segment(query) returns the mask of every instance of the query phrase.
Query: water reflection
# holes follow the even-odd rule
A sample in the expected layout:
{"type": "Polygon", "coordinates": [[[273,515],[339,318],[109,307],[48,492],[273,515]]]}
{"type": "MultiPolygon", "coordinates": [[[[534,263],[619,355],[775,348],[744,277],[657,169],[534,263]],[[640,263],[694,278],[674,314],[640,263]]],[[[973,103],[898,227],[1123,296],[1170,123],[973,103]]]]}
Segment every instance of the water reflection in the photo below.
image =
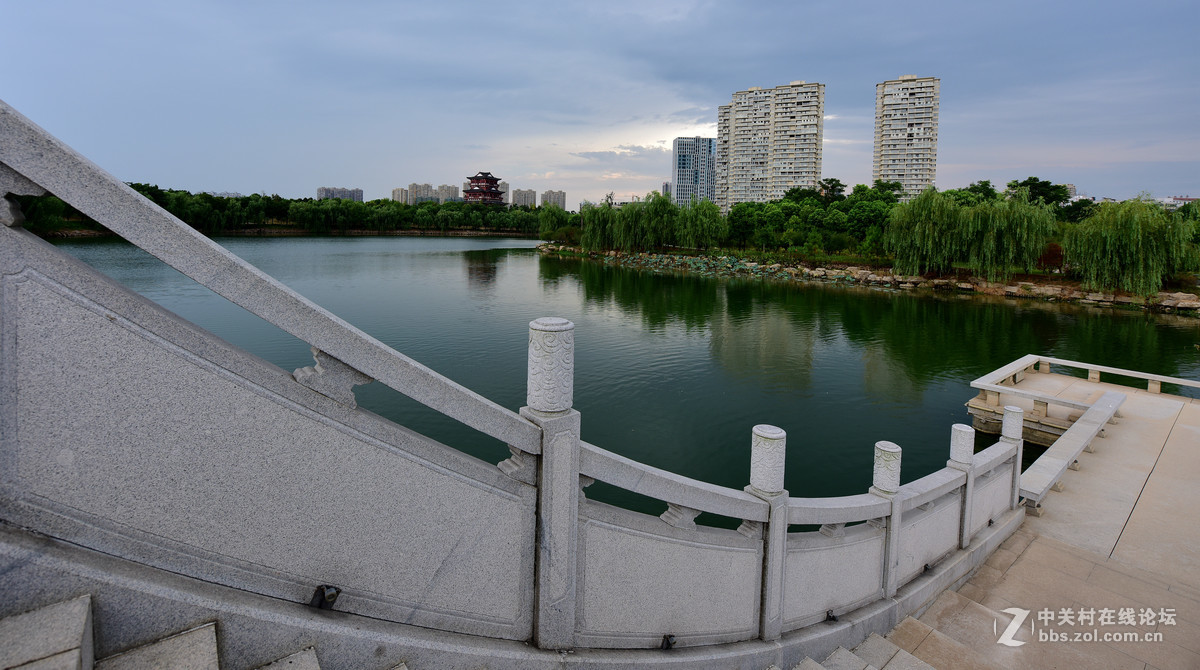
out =
{"type": "MultiPolygon", "coordinates": [[[[582,412],[583,439],[628,457],[687,476],[738,489],[748,483],[750,430],[757,423],[775,424],[789,431],[786,486],[794,496],[821,496],[864,492],[870,483],[872,444],[886,438],[903,446],[905,482],[945,465],[951,423],[965,421],[970,380],[1030,352],[1196,379],[1200,377],[1199,320],[1044,303],[937,295],[809,283],[780,284],[682,274],[662,276],[587,261],[540,257],[527,241],[451,238],[304,238],[222,240],[233,252],[388,345],[505,407],[516,409],[525,402],[527,323],[538,316],[562,316],[576,322],[575,406],[582,412]]],[[[307,345],[235,307],[130,245],[67,243],[63,247],[173,311],[286,370],[313,364],[307,345]]],[[[506,447],[375,383],[358,388],[358,405],[494,464],[508,456],[506,447]]],[[[618,491],[605,501],[635,504],[618,491]]]]}
{"type": "Polygon", "coordinates": [[[746,279],[722,279],[692,275],[657,275],[584,261],[543,258],[539,265],[539,278],[554,285],[572,275],[580,282],[586,302],[619,308],[623,316],[656,329],[675,324],[709,330],[712,358],[731,373],[801,390],[811,387],[813,372],[824,356],[851,353],[860,363],[864,391],[881,396],[917,394],[933,382],[948,379],[971,379],[1030,352],[1174,376],[1194,376],[1200,363],[1194,346],[1200,338],[1200,323],[1195,318],[976,295],[916,293],[867,287],[805,283],[780,284],[746,279]],[[838,344],[848,343],[852,352],[835,351],[838,344]]]}
{"type": "Polygon", "coordinates": [[[498,272],[499,262],[507,254],[507,250],[501,249],[478,249],[462,252],[462,258],[465,266],[468,285],[473,289],[486,291],[496,280],[498,272]]]}

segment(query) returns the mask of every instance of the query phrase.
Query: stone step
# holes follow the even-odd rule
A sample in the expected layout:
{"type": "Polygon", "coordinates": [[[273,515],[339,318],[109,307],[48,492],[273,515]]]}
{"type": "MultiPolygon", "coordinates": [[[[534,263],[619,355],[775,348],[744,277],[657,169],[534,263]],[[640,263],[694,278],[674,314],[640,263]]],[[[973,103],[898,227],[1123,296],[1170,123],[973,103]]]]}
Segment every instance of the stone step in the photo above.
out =
{"type": "Polygon", "coordinates": [[[934,670],[933,666],[919,659],[890,641],[872,632],[869,638],[853,649],[853,653],[869,665],[884,670],[934,670]]]}
{"type": "MultiPolygon", "coordinates": [[[[972,659],[982,668],[1088,668],[1092,670],[1122,669],[1138,666],[1135,660],[1101,644],[1057,644],[1040,642],[1031,638],[1028,620],[1014,636],[1014,640],[1025,643],[1016,647],[999,644],[997,639],[1013,618],[1010,614],[997,612],[954,591],[945,591],[921,617],[920,621],[933,628],[933,633],[938,633],[972,650],[972,659]]],[[[915,655],[936,666],[938,663],[922,656],[920,646],[915,655]]]]}
{"type": "Polygon", "coordinates": [[[174,670],[219,670],[215,622],[211,622],[195,628],[188,630],[98,661],[95,666],[95,670],[155,670],[167,668],[174,670]]]}
{"type": "Polygon", "coordinates": [[[315,652],[315,648],[309,647],[301,651],[260,667],[256,670],[320,670],[320,666],[315,652]]]}
{"type": "Polygon", "coordinates": [[[854,654],[854,653],[842,647],[838,647],[820,664],[827,670],[879,670],[854,654]]]}
{"type": "Polygon", "coordinates": [[[792,668],[792,670],[827,670],[823,665],[814,660],[809,657],[805,657],[801,662],[792,668]]]}
{"type": "Polygon", "coordinates": [[[914,618],[908,617],[899,624],[885,638],[897,645],[901,650],[932,667],[946,669],[950,668],[968,670],[1001,670],[1003,669],[979,658],[972,649],[956,641],[914,618]]]}
{"type": "Polygon", "coordinates": [[[91,668],[93,660],[93,637],[90,596],[86,595],[74,599],[50,605],[0,620],[0,668],[56,669],[61,668],[91,668]]]}

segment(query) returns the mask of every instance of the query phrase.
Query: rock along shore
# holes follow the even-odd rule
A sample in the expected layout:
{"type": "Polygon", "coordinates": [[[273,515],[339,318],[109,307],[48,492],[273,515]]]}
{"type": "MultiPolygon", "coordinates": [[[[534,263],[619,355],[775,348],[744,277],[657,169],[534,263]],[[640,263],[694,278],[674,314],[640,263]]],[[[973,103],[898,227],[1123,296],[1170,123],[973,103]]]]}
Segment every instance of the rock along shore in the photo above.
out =
{"type": "Polygon", "coordinates": [[[1104,307],[1121,307],[1200,316],[1200,296],[1194,293],[1162,292],[1150,297],[1131,295],[1123,293],[1086,291],[1068,283],[1038,283],[1022,281],[1009,284],[986,281],[975,276],[965,280],[896,275],[889,269],[864,269],[856,267],[809,267],[776,263],[765,265],[730,256],[695,256],[671,254],[608,252],[584,252],[581,248],[547,243],[537,247],[540,253],[589,258],[609,264],[660,272],[683,272],[715,277],[744,277],[775,281],[814,281],[864,286],[874,286],[904,290],[927,290],[1026,298],[1104,307]]]}

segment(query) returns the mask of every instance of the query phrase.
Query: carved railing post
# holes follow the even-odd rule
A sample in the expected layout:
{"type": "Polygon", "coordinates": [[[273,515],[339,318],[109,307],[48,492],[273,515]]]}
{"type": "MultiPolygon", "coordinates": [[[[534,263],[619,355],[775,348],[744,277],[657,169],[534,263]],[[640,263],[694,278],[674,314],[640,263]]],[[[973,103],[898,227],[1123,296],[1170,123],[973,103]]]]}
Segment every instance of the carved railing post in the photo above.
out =
{"type": "Polygon", "coordinates": [[[947,467],[965,472],[966,477],[965,484],[962,490],[962,498],[960,510],[960,548],[967,549],[971,540],[972,519],[974,503],[974,493],[975,473],[973,465],[975,432],[972,427],[962,424],[953,424],[952,429],[950,459],[947,463],[947,467]]]}
{"type": "Polygon", "coordinates": [[[573,323],[564,318],[544,317],[531,322],[529,328],[527,404],[519,413],[542,429],[541,454],[537,480],[539,498],[537,520],[535,641],[538,647],[546,649],[568,649],[574,646],[578,532],[578,512],[580,501],[580,414],[573,409],[573,323]]]}
{"type": "Polygon", "coordinates": [[[1002,422],[1001,441],[1015,446],[1015,454],[1012,479],[1012,491],[1010,501],[1010,510],[1015,510],[1019,504],[1020,496],[1020,483],[1023,455],[1023,431],[1024,425],[1023,410],[1018,406],[1005,406],[1002,422]]]}
{"type": "Polygon", "coordinates": [[[901,518],[901,502],[897,496],[900,485],[901,461],[902,450],[898,445],[887,441],[880,441],[875,444],[872,486],[868,492],[887,499],[891,502],[891,512],[886,520],[883,583],[886,598],[894,596],[897,590],[895,583],[895,569],[898,563],[898,546],[901,518]]]}
{"type": "Polygon", "coordinates": [[[781,638],[783,619],[783,601],[788,521],[788,493],[784,488],[786,449],[786,433],[782,429],[768,425],[755,425],[752,431],[750,484],[744,490],[766,501],[769,506],[768,518],[764,532],[764,555],[760,618],[760,637],[765,640],[773,640],[781,638]]]}

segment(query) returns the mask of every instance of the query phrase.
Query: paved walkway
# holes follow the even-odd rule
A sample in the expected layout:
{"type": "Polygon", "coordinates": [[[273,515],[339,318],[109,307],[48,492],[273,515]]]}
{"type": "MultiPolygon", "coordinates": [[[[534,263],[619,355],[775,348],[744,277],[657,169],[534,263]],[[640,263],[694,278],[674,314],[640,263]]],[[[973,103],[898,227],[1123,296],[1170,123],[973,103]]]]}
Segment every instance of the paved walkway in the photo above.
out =
{"type": "MultiPolygon", "coordinates": [[[[1044,516],[1028,516],[1022,528],[957,592],[947,592],[915,622],[906,622],[892,634],[893,641],[937,667],[1200,669],[1200,401],[1053,374],[1029,374],[1019,386],[1087,402],[1112,389],[1128,395],[1117,424],[1106,426],[1106,436],[1095,441],[1095,452],[1081,454],[1079,471],[1067,471],[1062,480],[1064,491],[1050,493],[1043,502],[1044,516]],[[1012,615],[999,613],[1011,607],[1031,611],[1015,640],[1026,644],[1014,647],[996,643],[1012,615]],[[1140,636],[1137,641],[1110,639],[1116,633],[1140,636]],[[975,652],[968,658],[960,655],[966,648],[975,652]]],[[[1032,409],[1032,402],[1004,396],[1001,402],[1032,409]]]]}

